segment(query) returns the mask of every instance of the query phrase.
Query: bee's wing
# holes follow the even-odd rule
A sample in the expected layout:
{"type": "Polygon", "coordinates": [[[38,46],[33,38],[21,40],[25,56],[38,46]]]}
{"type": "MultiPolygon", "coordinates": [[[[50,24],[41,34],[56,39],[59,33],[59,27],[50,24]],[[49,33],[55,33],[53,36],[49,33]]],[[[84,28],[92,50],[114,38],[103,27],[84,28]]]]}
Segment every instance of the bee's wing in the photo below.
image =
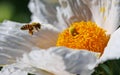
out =
{"type": "Polygon", "coordinates": [[[16,61],[14,60],[18,57],[22,56],[24,54],[22,53],[27,53],[31,51],[33,47],[42,48],[49,48],[51,46],[55,46],[56,40],[55,42],[56,38],[55,40],[56,36],[57,35],[49,31],[45,30],[43,30],[38,33],[37,33],[34,35],[33,36],[29,35],[27,31],[26,32],[21,30],[20,29],[20,28],[23,24],[13,22],[9,21],[6,21],[1,24],[0,25],[0,65],[4,64],[8,64],[9,62],[9,64],[16,61]]]}

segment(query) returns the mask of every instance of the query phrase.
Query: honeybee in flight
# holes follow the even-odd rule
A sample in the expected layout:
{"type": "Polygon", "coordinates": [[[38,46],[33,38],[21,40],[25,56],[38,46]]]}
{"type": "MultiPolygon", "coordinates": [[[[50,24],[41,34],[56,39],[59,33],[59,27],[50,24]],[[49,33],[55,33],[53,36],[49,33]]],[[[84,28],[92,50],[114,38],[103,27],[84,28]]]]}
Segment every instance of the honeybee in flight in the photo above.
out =
{"type": "Polygon", "coordinates": [[[40,23],[32,22],[34,23],[23,25],[21,28],[21,30],[29,30],[29,34],[33,35],[34,30],[39,31],[40,27],[41,29],[41,24],[40,23]]]}

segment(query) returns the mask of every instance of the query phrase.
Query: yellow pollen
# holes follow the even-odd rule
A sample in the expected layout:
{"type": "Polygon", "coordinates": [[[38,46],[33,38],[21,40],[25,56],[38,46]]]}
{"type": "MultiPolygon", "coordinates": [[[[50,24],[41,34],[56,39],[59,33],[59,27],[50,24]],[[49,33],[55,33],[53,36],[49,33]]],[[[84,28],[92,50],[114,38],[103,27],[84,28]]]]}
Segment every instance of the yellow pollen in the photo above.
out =
{"type": "Polygon", "coordinates": [[[106,16],[105,17],[104,15],[103,20],[106,21],[106,16]]]}
{"type": "Polygon", "coordinates": [[[101,7],[100,10],[101,13],[104,13],[105,11],[105,7],[101,7]]]}
{"type": "Polygon", "coordinates": [[[86,49],[90,51],[97,52],[98,52],[102,53],[107,44],[108,40],[109,40],[109,36],[107,36],[105,32],[106,32],[106,31],[99,27],[94,23],[90,21],[89,22],[85,22],[81,21],[83,22],[77,22],[73,23],[70,27],[66,29],[62,32],[59,34],[58,40],[56,45],[59,46],[65,46],[69,48],[80,49],[86,49]]]}

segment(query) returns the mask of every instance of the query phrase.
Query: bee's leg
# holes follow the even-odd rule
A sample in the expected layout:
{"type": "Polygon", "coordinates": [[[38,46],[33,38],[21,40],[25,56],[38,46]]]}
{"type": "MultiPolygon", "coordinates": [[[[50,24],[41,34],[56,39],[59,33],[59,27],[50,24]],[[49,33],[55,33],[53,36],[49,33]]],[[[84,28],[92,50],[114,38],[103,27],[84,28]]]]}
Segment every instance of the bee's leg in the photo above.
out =
{"type": "Polygon", "coordinates": [[[32,35],[33,35],[33,31],[31,30],[29,30],[29,34],[32,35]]]}
{"type": "Polygon", "coordinates": [[[35,29],[38,31],[39,31],[38,27],[36,25],[35,29]]]}
{"type": "Polygon", "coordinates": [[[29,30],[29,34],[33,35],[33,28],[32,28],[30,29],[29,30]]]}
{"type": "Polygon", "coordinates": [[[39,30],[41,27],[41,25],[38,25],[39,30]]]}

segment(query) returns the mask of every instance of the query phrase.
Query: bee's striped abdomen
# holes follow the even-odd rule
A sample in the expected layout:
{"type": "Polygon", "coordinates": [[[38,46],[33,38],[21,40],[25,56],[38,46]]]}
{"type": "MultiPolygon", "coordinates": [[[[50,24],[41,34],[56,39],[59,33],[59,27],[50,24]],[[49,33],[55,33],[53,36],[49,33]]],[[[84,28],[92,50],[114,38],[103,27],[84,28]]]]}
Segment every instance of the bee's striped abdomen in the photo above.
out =
{"type": "Polygon", "coordinates": [[[28,30],[34,28],[30,25],[28,23],[27,25],[23,25],[21,28],[21,30],[28,30]]]}

